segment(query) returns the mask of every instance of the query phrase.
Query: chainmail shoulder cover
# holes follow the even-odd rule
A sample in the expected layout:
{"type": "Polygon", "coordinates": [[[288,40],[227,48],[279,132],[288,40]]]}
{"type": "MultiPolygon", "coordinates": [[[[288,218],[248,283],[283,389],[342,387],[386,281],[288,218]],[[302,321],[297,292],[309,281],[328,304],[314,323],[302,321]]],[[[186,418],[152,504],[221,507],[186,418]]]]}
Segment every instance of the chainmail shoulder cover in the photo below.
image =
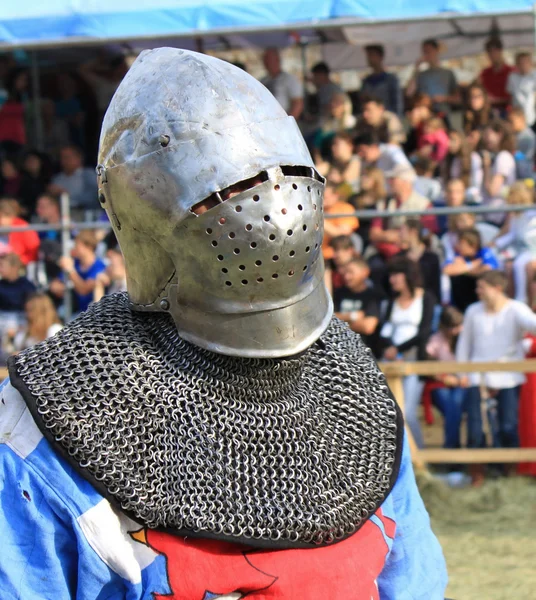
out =
{"type": "Polygon", "coordinates": [[[238,359],[205,351],[180,338],[170,316],[133,312],[126,294],[116,294],[102,299],[54,337],[9,359],[10,382],[23,396],[43,434],[97,490],[128,515],[147,526],[174,533],[233,541],[260,547],[313,547],[339,541],[356,532],[383,502],[397,479],[403,434],[402,418],[384,379],[363,342],[336,318],[325,333],[308,351],[288,359],[238,359]]]}

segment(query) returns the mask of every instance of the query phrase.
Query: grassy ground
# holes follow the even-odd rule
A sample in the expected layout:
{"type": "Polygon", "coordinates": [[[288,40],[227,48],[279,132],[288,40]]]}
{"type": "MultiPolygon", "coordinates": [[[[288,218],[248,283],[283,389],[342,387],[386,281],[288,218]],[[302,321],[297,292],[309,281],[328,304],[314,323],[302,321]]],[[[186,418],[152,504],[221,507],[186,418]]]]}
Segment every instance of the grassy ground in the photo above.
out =
{"type": "Polygon", "coordinates": [[[427,476],[419,478],[419,486],[427,507],[431,515],[433,528],[443,547],[449,570],[449,586],[446,597],[458,600],[536,600],[536,482],[530,479],[515,477],[486,482],[482,488],[451,489],[427,476]]]}

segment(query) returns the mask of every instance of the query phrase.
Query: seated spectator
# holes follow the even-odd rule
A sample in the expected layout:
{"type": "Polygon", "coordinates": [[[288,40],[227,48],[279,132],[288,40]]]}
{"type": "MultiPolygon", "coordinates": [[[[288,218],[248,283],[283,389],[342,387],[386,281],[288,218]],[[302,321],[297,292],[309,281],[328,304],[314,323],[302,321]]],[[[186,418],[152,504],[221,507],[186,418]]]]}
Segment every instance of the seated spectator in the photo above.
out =
{"type": "Polygon", "coordinates": [[[402,251],[398,254],[406,257],[419,265],[424,288],[432,293],[438,302],[441,298],[440,287],[441,269],[438,255],[429,249],[430,239],[430,234],[426,232],[419,219],[407,219],[401,228],[400,235],[402,251]]]}
{"type": "MultiPolygon", "coordinates": [[[[456,350],[456,357],[459,362],[483,362],[495,363],[503,361],[520,361],[524,359],[522,341],[526,333],[536,333],[536,316],[525,304],[508,298],[506,294],[507,280],[505,275],[499,271],[489,271],[478,278],[478,297],[480,301],[474,304],[467,310],[463,330],[460,334],[456,350]]],[[[468,446],[472,448],[482,448],[486,443],[482,422],[481,384],[485,385],[489,396],[495,400],[497,407],[496,425],[492,424],[493,445],[500,447],[519,447],[518,426],[518,413],[519,387],[525,380],[525,376],[521,373],[489,371],[483,374],[470,374],[465,406],[467,412],[468,446]]],[[[472,468],[474,483],[481,483],[483,479],[483,465],[472,468]]]]}
{"type": "MultiPolygon", "coordinates": [[[[61,229],[46,231],[38,233],[41,242],[38,255],[39,260],[37,278],[38,285],[42,288],[47,288],[50,282],[59,277],[62,271],[58,264],[62,254],[62,250],[61,229]]],[[[36,209],[36,214],[40,223],[61,226],[61,221],[60,203],[59,199],[50,195],[45,194],[38,198],[36,209]]]]}
{"type": "Polygon", "coordinates": [[[0,164],[1,186],[2,195],[15,198],[19,196],[21,184],[21,175],[16,165],[15,161],[7,158],[4,158],[0,164]]]}
{"type": "MultiPolygon", "coordinates": [[[[98,243],[94,231],[86,230],[78,234],[75,240],[75,244],[70,256],[63,256],[59,261],[59,265],[63,271],[64,277],[72,282],[78,312],[85,311],[93,301],[93,294],[96,284],[97,276],[107,268],[104,262],[97,257],[95,251],[98,243]]],[[[50,285],[50,291],[57,297],[63,297],[66,288],[64,280],[57,279],[50,285]]]]}
{"type": "Polygon", "coordinates": [[[330,79],[330,70],[328,65],[324,62],[316,63],[311,70],[312,82],[316,90],[320,116],[328,116],[331,103],[335,95],[343,95],[344,93],[341,87],[330,79]]]}
{"type": "MultiPolygon", "coordinates": [[[[382,171],[375,167],[365,167],[361,179],[361,191],[354,198],[352,202],[358,210],[382,210],[386,208],[387,204],[387,194],[385,178],[382,171]]],[[[365,219],[360,222],[359,234],[362,239],[365,249],[368,245],[370,240],[369,238],[371,223],[371,219],[365,219]]]]}
{"type": "Polygon", "coordinates": [[[326,285],[332,296],[334,291],[343,286],[344,282],[340,271],[343,266],[347,264],[350,260],[359,256],[355,246],[350,236],[337,236],[330,241],[330,246],[333,251],[333,257],[325,263],[325,279],[326,285]]]}
{"type": "MultiPolygon", "coordinates": [[[[393,200],[388,203],[386,210],[416,211],[425,212],[431,205],[428,199],[416,192],[413,188],[414,172],[401,167],[396,169],[391,175],[390,184],[394,194],[393,200]]],[[[386,260],[399,253],[401,249],[400,229],[405,220],[405,217],[391,217],[387,219],[377,218],[373,219],[369,235],[370,242],[375,246],[379,254],[386,260]]],[[[421,218],[423,225],[435,233],[436,225],[436,220],[434,216],[424,214],[421,218]]]]}
{"type": "MultiPolygon", "coordinates": [[[[40,243],[39,237],[35,231],[14,231],[6,235],[0,235],[0,241],[4,241],[14,253],[18,255],[22,262],[25,266],[37,260],[40,243]]],[[[5,198],[0,201],[0,227],[21,227],[29,225],[28,222],[19,217],[20,211],[20,206],[16,200],[5,198]]]]}
{"type": "Polygon", "coordinates": [[[514,68],[506,63],[503,50],[503,44],[499,38],[493,37],[485,44],[485,49],[491,64],[488,68],[483,69],[478,78],[478,82],[485,88],[489,97],[492,106],[496,106],[499,110],[504,111],[510,102],[510,91],[507,86],[510,75],[514,68]]]}
{"type": "Polygon", "coordinates": [[[69,194],[70,205],[73,209],[84,210],[94,210],[99,209],[97,190],[97,180],[94,170],[83,167],[83,157],[81,151],[77,148],[73,146],[67,146],[61,149],[60,154],[61,173],[53,177],[51,183],[48,188],[48,192],[53,195],[58,197],[63,193],[69,194]]]}
{"type": "Polygon", "coordinates": [[[30,151],[25,155],[22,165],[20,190],[18,196],[24,216],[29,219],[34,215],[38,197],[45,193],[47,187],[50,180],[49,165],[48,159],[40,153],[35,151],[30,151]]]}
{"type": "Polygon", "coordinates": [[[438,117],[433,117],[426,122],[422,136],[419,141],[418,145],[417,156],[429,158],[434,162],[438,163],[442,162],[445,158],[448,152],[449,146],[449,138],[445,128],[444,121],[438,117]]]}
{"type": "Polygon", "coordinates": [[[20,312],[24,310],[25,303],[28,299],[35,291],[35,287],[23,274],[23,265],[18,255],[14,253],[4,255],[0,259],[0,311],[15,312],[20,312]]]}
{"type": "Polygon", "coordinates": [[[476,229],[479,233],[481,237],[481,242],[484,247],[492,245],[500,230],[496,226],[483,222],[477,222],[475,213],[459,213],[461,214],[450,215],[448,219],[448,229],[445,234],[441,237],[441,243],[445,259],[452,259],[455,257],[456,249],[460,233],[467,229],[476,229]]]}
{"type": "MultiPolygon", "coordinates": [[[[406,257],[400,256],[389,262],[389,281],[394,297],[389,301],[383,325],[380,332],[380,345],[384,360],[392,361],[401,359],[407,361],[423,360],[426,356],[426,345],[430,336],[435,304],[435,299],[431,293],[423,287],[418,265],[406,257]]],[[[418,408],[420,403],[422,387],[417,375],[405,377],[403,382],[405,403],[405,418],[418,447],[422,448],[424,444],[418,417],[418,408]]]]}
{"type": "Polygon", "coordinates": [[[401,89],[398,77],[394,74],[385,71],[384,62],[385,51],[383,46],[378,44],[366,45],[365,50],[368,65],[372,72],[362,80],[361,93],[374,96],[380,99],[387,110],[395,114],[399,117],[403,117],[403,102],[401,89]]]}
{"type": "Polygon", "coordinates": [[[63,328],[51,298],[45,294],[35,294],[26,301],[25,310],[27,322],[26,326],[17,332],[13,341],[13,352],[19,352],[36,344],[56,334],[63,328]]]}
{"type": "MultiPolygon", "coordinates": [[[[443,415],[444,421],[444,447],[453,449],[460,448],[460,431],[465,393],[468,383],[468,377],[464,375],[442,374],[433,377],[430,389],[433,403],[443,415]]],[[[463,315],[453,307],[448,306],[442,310],[439,322],[439,330],[432,335],[426,346],[426,352],[429,359],[441,361],[456,361],[455,350],[458,337],[463,327],[463,315]]]]}
{"type": "Polygon", "coordinates": [[[441,185],[434,177],[435,165],[429,158],[422,157],[417,159],[414,164],[414,167],[417,177],[414,183],[414,187],[415,191],[428,199],[433,204],[439,203],[442,194],[441,185]]]}
{"type": "Polygon", "coordinates": [[[424,135],[424,129],[425,125],[433,115],[432,110],[432,102],[430,97],[426,94],[418,93],[413,98],[410,104],[410,108],[407,113],[407,117],[410,127],[404,147],[405,152],[409,157],[417,151],[421,137],[424,135]]]}
{"type": "MultiPolygon", "coordinates": [[[[465,205],[466,201],[466,187],[462,179],[452,179],[447,182],[445,193],[445,203],[448,208],[457,208],[465,205]]],[[[442,235],[447,231],[448,219],[446,215],[439,215],[437,219],[439,234],[442,235]]]]}
{"type": "Polygon", "coordinates": [[[484,87],[478,83],[474,83],[468,88],[467,92],[468,104],[465,110],[464,117],[464,132],[468,140],[472,150],[479,150],[482,144],[482,135],[484,130],[491,122],[495,118],[495,114],[491,107],[491,104],[487,93],[484,87]]]}
{"type": "Polygon", "coordinates": [[[482,159],[479,153],[471,149],[471,145],[467,139],[462,133],[452,130],[449,134],[449,149],[442,167],[442,175],[446,186],[450,180],[461,180],[465,186],[466,202],[479,203],[482,198],[482,190],[484,174],[483,169],[482,159]]]}
{"type": "MultiPolygon", "coordinates": [[[[506,257],[511,263],[508,270],[512,270],[514,283],[515,299],[526,303],[528,299],[527,265],[536,258],[535,249],[531,248],[529,241],[536,235],[536,206],[534,210],[518,213],[509,213],[507,219],[493,245],[500,250],[506,252],[506,257]]],[[[534,190],[528,187],[524,182],[518,181],[511,186],[507,199],[507,204],[514,206],[518,205],[529,206],[534,206],[534,190]]]]}
{"type": "Polygon", "coordinates": [[[126,272],[124,258],[119,246],[107,249],[106,256],[108,260],[108,265],[105,270],[97,275],[97,289],[95,290],[94,301],[100,300],[104,294],[112,294],[122,292],[127,290],[126,272]]]}
{"type": "Polygon", "coordinates": [[[454,257],[446,260],[443,273],[451,278],[451,304],[463,313],[469,305],[477,301],[476,288],[476,280],[484,272],[499,268],[499,264],[492,251],[488,248],[482,247],[480,233],[475,229],[468,229],[460,233],[454,257]]]}
{"type": "Polygon", "coordinates": [[[374,352],[378,352],[376,333],[379,325],[380,313],[381,294],[373,288],[369,280],[370,271],[368,265],[364,259],[355,257],[340,268],[345,285],[336,289],[333,294],[334,308],[337,317],[347,323],[354,332],[361,334],[363,340],[374,352]]]}
{"type": "Polygon", "coordinates": [[[322,165],[323,161],[331,161],[333,157],[332,148],[335,136],[353,131],[356,123],[356,119],[352,112],[352,104],[349,96],[343,93],[336,93],[331,99],[328,109],[328,114],[322,117],[320,123],[320,127],[314,135],[313,142],[315,161],[320,165],[318,166],[326,172],[330,165],[322,165]]]}
{"type": "Polygon", "coordinates": [[[374,166],[381,170],[386,178],[397,168],[402,167],[409,172],[414,173],[413,168],[404,152],[399,146],[392,144],[382,144],[378,136],[375,132],[367,131],[356,137],[355,144],[358,154],[365,163],[366,166],[374,166]]]}
{"type": "Polygon", "coordinates": [[[378,97],[362,95],[361,99],[362,105],[362,116],[358,118],[356,129],[357,136],[368,131],[374,131],[382,143],[402,145],[406,139],[406,135],[401,122],[397,115],[385,109],[383,101],[378,97]]]}
{"type": "MultiPolygon", "coordinates": [[[[484,179],[484,194],[483,199],[484,203],[490,206],[502,206],[505,202],[505,194],[509,187],[516,181],[516,165],[514,155],[516,151],[516,143],[514,135],[508,123],[504,121],[494,121],[485,129],[484,136],[485,151],[483,155],[484,179]]],[[[506,215],[502,213],[490,213],[485,220],[497,224],[502,224],[506,215]]]]}
{"type": "Polygon", "coordinates": [[[519,179],[532,178],[534,171],[534,164],[536,144],[536,135],[530,127],[527,127],[527,123],[525,118],[525,114],[522,108],[513,108],[508,115],[508,121],[516,138],[516,152],[515,156],[517,176],[519,179]]]}
{"type": "MultiPolygon", "coordinates": [[[[323,256],[325,260],[333,259],[334,254],[333,249],[330,245],[331,239],[340,236],[349,236],[358,229],[359,225],[358,219],[353,216],[346,217],[324,218],[324,237],[322,247],[323,256]]],[[[325,217],[331,214],[350,214],[354,212],[352,205],[341,200],[337,187],[333,184],[327,183],[325,188],[324,197],[324,213],[325,217]]]]}
{"type": "Polygon", "coordinates": [[[8,74],[5,81],[5,87],[8,94],[7,100],[0,106],[0,148],[6,152],[16,154],[23,148],[27,141],[25,118],[25,109],[23,100],[29,86],[29,78],[28,71],[23,68],[14,68],[8,74]]]}
{"type": "Polygon", "coordinates": [[[350,135],[346,133],[339,133],[334,137],[332,147],[332,168],[336,169],[341,173],[342,181],[346,184],[355,192],[358,191],[361,172],[361,161],[358,156],[354,153],[354,148],[353,141],[350,135]]]}
{"type": "Polygon", "coordinates": [[[511,96],[513,107],[522,110],[525,118],[525,122],[528,127],[532,127],[536,121],[536,109],[535,105],[536,83],[536,72],[533,67],[532,52],[521,52],[516,55],[516,70],[511,69],[509,75],[507,85],[507,91],[511,96]]]}

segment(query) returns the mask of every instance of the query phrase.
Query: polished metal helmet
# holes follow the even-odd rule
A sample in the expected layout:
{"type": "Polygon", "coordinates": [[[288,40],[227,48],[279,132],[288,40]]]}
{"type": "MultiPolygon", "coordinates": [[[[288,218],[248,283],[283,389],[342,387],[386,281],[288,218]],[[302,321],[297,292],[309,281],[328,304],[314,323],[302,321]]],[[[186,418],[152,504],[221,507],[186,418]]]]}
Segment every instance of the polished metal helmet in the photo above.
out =
{"type": "Polygon", "coordinates": [[[321,247],[323,232],[323,178],[318,175],[294,118],[288,116],[264,86],[242,70],[217,58],[179,49],[163,48],[143,52],[136,60],[113,97],[103,122],[99,154],[99,199],[108,214],[126,260],[128,293],[135,310],[171,313],[182,338],[214,352],[243,357],[280,357],[295,354],[310,346],[326,329],[332,314],[332,303],[325,287],[321,247]]]}

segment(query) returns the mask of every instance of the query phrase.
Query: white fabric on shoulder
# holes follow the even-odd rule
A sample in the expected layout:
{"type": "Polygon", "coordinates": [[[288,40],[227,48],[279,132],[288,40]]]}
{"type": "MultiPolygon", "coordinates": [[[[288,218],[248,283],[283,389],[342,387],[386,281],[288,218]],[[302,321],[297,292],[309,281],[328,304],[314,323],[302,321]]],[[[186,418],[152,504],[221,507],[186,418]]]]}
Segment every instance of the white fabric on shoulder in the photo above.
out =
{"type": "Polygon", "coordinates": [[[0,389],[0,442],[6,445],[17,454],[20,458],[25,459],[37,446],[43,437],[19,392],[7,381],[0,389]]]}
{"type": "Polygon", "coordinates": [[[110,569],[132,583],[137,584],[141,582],[141,571],[151,564],[158,555],[147,545],[133,538],[131,534],[141,530],[142,526],[113,508],[107,500],[104,499],[80,516],[77,520],[87,541],[96,553],[110,569]]]}

